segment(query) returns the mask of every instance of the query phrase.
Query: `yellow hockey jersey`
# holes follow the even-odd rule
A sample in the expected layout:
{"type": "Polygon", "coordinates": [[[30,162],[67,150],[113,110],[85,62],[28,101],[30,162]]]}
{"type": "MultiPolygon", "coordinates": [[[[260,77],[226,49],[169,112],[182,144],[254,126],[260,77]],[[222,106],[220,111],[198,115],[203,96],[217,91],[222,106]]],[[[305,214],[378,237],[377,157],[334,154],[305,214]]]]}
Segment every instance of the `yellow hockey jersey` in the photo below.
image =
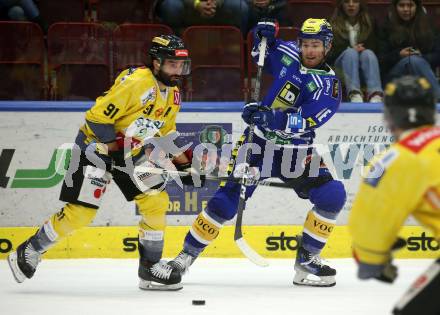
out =
{"type": "Polygon", "coordinates": [[[354,252],[361,262],[372,264],[384,264],[390,257],[390,249],[395,241],[400,229],[409,215],[413,215],[421,224],[432,231],[436,238],[440,238],[440,127],[423,127],[405,133],[398,142],[393,145],[385,152],[373,160],[364,177],[352,207],[349,222],[349,228],[352,238],[354,252]]]}
{"type": "Polygon", "coordinates": [[[116,140],[120,149],[123,149],[124,139],[130,139],[124,143],[131,145],[132,155],[136,155],[145,138],[169,135],[176,130],[175,120],[180,108],[181,98],[178,87],[167,87],[165,91],[160,91],[158,84],[150,69],[143,68],[131,68],[123,71],[116,79],[112,87],[104,95],[97,98],[95,104],[86,113],[86,122],[80,129],[85,135],[85,145],[94,142],[110,142],[116,140]],[[113,135],[106,135],[104,140],[95,134],[98,129],[115,131],[113,135]]]}

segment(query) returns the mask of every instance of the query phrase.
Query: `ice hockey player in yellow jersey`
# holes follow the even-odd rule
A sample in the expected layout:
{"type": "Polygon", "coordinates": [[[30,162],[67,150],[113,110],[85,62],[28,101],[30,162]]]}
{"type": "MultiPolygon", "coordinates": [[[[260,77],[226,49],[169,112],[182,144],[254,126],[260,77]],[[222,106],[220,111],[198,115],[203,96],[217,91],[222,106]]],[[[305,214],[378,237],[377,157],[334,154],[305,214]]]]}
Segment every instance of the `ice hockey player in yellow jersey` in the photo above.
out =
{"type": "MultiPolygon", "coordinates": [[[[385,89],[384,110],[385,119],[397,142],[382,154],[374,158],[364,178],[354,202],[349,220],[349,227],[352,237],[354,255],[358,263],[358,277],[363,280],[372,278],[391,283],[397,276],[397,269],[392,263],[392,250],[405,245],[403,239],[398,238],[398,232],[410,214],[422,225],[431,231],[438,240],[440,236],[440,127],[435,125],[436,106],[431,86],[424,77],[405,76],[388,84],[385,89]]],[[[411,314],[436,315],[440,314],[440,259],[437,259],[417,280],[408,291],[398,302],[393,310],[393,314],[406,315],[411,314]]]]}
{"type": "MultiPolygon", "coordinates": [[[[169,199],[167,192],[163,190],[164,178],[160,175],[145,174],[142,181],[145,185],[139,186],[133,175],[133,165],[142,160],[151,149],[151,140],[169,138],[176,133],[176,116],[180,108],[181,98],[178,86],[183,76],[188,75],[190,71],[190,58],[182,40],[175,35],[163,35],[153,38],[149,52],[151,61],[148,67],[130,68],[120,74],[111,88],[96,100],[95,104],[86,112],[84,125],[80,128],[59,199],[67,203],[59,212],[50,217],[36,233],[22,244],[7,258],[16,281],[20,283],[33,276],[42,254],[67,235],[91,222],[96,214],[111,178],[114,181],[128,201],[134,200],[142,217],[139,223],[139,249],[140,259],[138,273],[140,280],[139,287],[143,289],[164,290],[177,290],[182,288],[180,273],[161,260],[169,199]]],[[[191,159],[187,154],[175,151],[173,161],[178,170],[188,170],[191,165],[191,159]]],[[[194,185],[195,177],[184,175],[181,179],[185,185],[194,185]]]]}

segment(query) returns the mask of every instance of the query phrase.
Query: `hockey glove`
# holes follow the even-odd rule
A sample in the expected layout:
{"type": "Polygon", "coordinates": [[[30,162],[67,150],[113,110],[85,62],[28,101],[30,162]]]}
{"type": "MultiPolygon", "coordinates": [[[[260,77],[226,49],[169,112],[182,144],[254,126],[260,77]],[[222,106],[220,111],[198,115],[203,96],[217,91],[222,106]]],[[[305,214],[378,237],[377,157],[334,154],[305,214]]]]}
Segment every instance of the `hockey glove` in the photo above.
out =
{"type": "Polygon", "coordinates": [[[272,111],[269,107],[261,106],[256,103],[249,103],[244,106],[242,115],[242,119],[248,124],[254,124],[264,128],[269,126],[273,122],[274,116],[272,111]]]}
{"type": "Polygon", "coordinates": [[[279,30],[279,26],[277,21],[273,19],[261,19],[263,20],[259,21],[257,25],[254,29],[254,37],[256,42],[261,41],[262,37],[266,37],[267,39],[267,44],[270,46],[275,43],[275,39],[277,36],[279,30]]]}
{"type": "MultiPolygon", "coordinates": [[[[359,265],[358,274],[359,279],[368,279],[373,278],[383,282],[389,283],[393,283],[396,278],[397,278],[398,274],[398,270],[396,266],[392,264],[392,260],[391,255],[389,261],[382,265],[376,265],[364,263],[359,261],[356,254],[354,252],[354,256],[359,265]]],[[[406,242],[403,238],[398,237],[396,241],[392,246],[391,251],[393,252],[402,248],[406,246],[406,242]]]]}
{"type": "Polygon", "coordinates": [[[258,167],[252,167],[247,163],[241,163],[236,165],[233,172],[233,176],[236,178],[241,178],[243,179],[243,183],[246,187],[257,185],[260,178],[260,173],[258,167]]]}
{"type": "Polygon", "coordinates": [[[358,272],[358,278],[364,280],[373,278],[383,282],[389,283],[393,283],[396,278],[397,278],[398,274],[396,266],[392,264],[391,259],[389,262],[383,265],[375,265],[359,262],[358,267],[359,265],[358,272]]]}
{"type": "Polygon", "coordinates": [[[110,158],[111,156],[113,166],[122,167],[126,166],[125,165],[124,154],[123,150],[118,150],[120,151],[110,151],[109,154],[110,158]]]}
{"type": "Polygon", "coordinates": [[[182,176],[180,176],[181,182],[185,185],[197,187],[202,187],[205,185],[206,177],[205,175],[199,174],[199,173],[196,169],[192,168],[190,163],[186,163],[184,164],[177,164],[175,165],[177,170],[180,171],[188,172],[188,175],[182,176]]]}

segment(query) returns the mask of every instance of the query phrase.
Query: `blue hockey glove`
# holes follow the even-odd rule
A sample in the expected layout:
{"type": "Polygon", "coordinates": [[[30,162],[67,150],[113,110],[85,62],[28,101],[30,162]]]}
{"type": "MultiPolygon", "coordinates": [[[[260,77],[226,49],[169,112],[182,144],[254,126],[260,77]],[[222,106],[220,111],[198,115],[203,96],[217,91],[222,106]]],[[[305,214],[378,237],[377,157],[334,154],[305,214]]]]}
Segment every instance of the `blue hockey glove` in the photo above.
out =
{"type": "Polygon", "coordinates": [[[274,118],[273,112],[270,108],[265,106],[261,106],[254,102],[245,105],[243,111],[242,115],[242,119],[248,124],[254,124],[261,127],[268,127],[272,122],[274,118]]]}
{"type": "Polygon", "coordinates": [[[263,38],[261,37],[266,37],[267,39],[267,45],[271,45],[275,42],[275,38],[277,37],[279,26],[277,21],[273,19],[262,19],[257,25],[254,29],[254,38],[255,38],[259,41],[263,38]]]}

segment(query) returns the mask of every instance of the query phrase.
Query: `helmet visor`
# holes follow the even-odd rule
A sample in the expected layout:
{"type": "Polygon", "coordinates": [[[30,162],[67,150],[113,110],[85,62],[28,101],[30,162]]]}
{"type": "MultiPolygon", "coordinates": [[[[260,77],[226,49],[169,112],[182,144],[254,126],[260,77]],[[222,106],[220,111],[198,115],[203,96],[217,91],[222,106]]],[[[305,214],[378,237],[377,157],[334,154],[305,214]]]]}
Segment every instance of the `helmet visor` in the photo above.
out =
{"type": "Polygon", "coordinates": [[[189,59],[175,59],[165,58],[162,64],[162,71],[171,76],[185,76],[190,74],[191,70],[191,60],[189,59]]]}

